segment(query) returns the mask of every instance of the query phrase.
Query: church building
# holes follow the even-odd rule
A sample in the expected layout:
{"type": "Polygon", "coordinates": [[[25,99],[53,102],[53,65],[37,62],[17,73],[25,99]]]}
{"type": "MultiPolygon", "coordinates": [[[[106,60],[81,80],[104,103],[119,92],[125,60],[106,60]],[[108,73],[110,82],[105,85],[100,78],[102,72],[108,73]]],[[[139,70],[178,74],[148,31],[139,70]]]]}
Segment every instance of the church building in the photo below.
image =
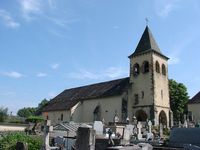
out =
{"type": "Polygon", "coordinates": [[[161,123],[169,127],[172,114],[170,110],[168,79],[168,63],[167,65],[168,58],[160,50],[148,26],[147,25],[134,52],[129,56],[130,64],[130,73],[129,77],[119,79],[75,88],[67,89],[62,92],[54,98],[43,108],[42,112],[44,119],[50,119],[54,125],[61,122],[71,121],[78,122],[92,122],[96,120],[104,120],[105,123],[114,122],[114,118],[118,118],[117,122],[126,122],[128,117],[129,119],[130,123],[135,116],[138,121],[146,121],[147,119],[152,121],[155,126],[161,123]]]}

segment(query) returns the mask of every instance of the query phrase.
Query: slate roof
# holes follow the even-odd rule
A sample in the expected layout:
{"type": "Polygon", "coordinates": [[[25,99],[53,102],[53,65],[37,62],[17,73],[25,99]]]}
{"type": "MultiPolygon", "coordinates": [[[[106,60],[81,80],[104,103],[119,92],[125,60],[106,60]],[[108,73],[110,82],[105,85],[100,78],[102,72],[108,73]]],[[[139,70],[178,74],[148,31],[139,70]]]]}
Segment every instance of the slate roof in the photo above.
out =
{"type": "Polygon", "coordinates": [[[191,104],[200,103],[200,90],[197,94],[188,101],[188,104],[191,104]]]}
{"type": "Polygon", "coordinates": [[[153,51],[162,56],[166,58],[167,59],[169,58],[165,56],[161,53],[160,49],[157,44],[153,36],[153,35],[150,30],[148,26],[146,26],[146,27],[138,44],[133,54],[130,55],[129,58],[133,56],[134,56],[145,53],[151,51],[153,51]]]}
{"type": "Polygon", "coordinates": [[[65,90],[57,96],[50,101],[42,110],[42,112],[50,111],[63,110],[68,110],[78,103],[78,102],[90,99],[92,100],[93,99],[120,95],[125,90],[129,83],[129,77],[125,78],[110,81],[94,84],[80,87],[68,89],[65,90]]]}

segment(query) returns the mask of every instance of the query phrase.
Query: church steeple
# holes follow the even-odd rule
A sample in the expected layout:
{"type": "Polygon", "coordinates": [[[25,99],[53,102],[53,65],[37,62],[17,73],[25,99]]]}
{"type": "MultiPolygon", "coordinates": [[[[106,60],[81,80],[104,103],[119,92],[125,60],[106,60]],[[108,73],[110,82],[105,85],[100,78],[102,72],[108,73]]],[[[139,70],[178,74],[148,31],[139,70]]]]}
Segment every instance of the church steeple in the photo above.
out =
{"type": "Polygon", "coordinates": [[[152,34],[148,26],[146,26],[146,27],[138,44],[133,54],[129,56],[129,58],[135,55],[139,54],[152,50],[162,55],[162,54],[152,34]]]}

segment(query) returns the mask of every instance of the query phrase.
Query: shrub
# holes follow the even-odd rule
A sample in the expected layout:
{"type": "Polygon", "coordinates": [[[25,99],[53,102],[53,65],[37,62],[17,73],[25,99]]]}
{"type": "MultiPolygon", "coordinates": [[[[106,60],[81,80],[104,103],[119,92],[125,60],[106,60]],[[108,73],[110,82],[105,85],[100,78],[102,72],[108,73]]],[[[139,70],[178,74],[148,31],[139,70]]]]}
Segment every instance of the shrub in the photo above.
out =
{"type": "Polygon", "coordinates": [[[28,149],[31,150],[39,150],[41,148],[42,144],[42,138],[37,136],[30,136],[25,134],[25,133],[18,132],[16,133],[9,133],[6,135],[1,139],[0,140],[0,149],[7,150],[15,150],[16,143],[19,142],[27,143],[28,145],[28,149]]]}

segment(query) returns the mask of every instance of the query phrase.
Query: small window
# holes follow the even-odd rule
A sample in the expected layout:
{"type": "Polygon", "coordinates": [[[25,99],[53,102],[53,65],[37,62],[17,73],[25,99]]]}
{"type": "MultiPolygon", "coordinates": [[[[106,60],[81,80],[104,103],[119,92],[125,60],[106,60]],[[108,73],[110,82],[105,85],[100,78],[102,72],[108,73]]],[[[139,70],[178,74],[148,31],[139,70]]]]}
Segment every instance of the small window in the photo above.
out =
{"type": "Polygon", "coordinates": [[[145,73],[149,72],[149,62],[148,61],[144,61],[143,64],[143,73],[145,73]]]}
{"type": "Polygon", "coordinates": [[[133,70],[133,75],[136,76],[139,74],[139,64],[137,62],[135,65],[134,63],[133,70]]]}
{"type": "Polygon", "coordinates": [[[135,103],[133,104],[137,105],[139,102],[139,98],[138,94],[135,94],[135,98],[134,96],[135,100],[135,103]]]}
{"type": "Polygon", "coordinates": [[[162,64],[162,74],[165,75],[166,75],[166,68],[164,64],[162,64]]]}
{"type": "Polygon", "coordinates": [[[163,90],[161,90],[161,97],[163,100],[163,90]]]}
{"type": "Polygon", "coordinates": [[[61,121],[63,121],[63,114],[61,114],[61,121]]]}
{"type": "Polygon", "coordinates": [[[157,60],[155,64],[156,66],[156,72],[159,73],[160,73],[160,65],[158,61],[157,60]]]}
{"type": "Polygon", "coordinates": [[[144,91],[141,92],[142,96],[142,100],[144,97],[144,91]]]}

